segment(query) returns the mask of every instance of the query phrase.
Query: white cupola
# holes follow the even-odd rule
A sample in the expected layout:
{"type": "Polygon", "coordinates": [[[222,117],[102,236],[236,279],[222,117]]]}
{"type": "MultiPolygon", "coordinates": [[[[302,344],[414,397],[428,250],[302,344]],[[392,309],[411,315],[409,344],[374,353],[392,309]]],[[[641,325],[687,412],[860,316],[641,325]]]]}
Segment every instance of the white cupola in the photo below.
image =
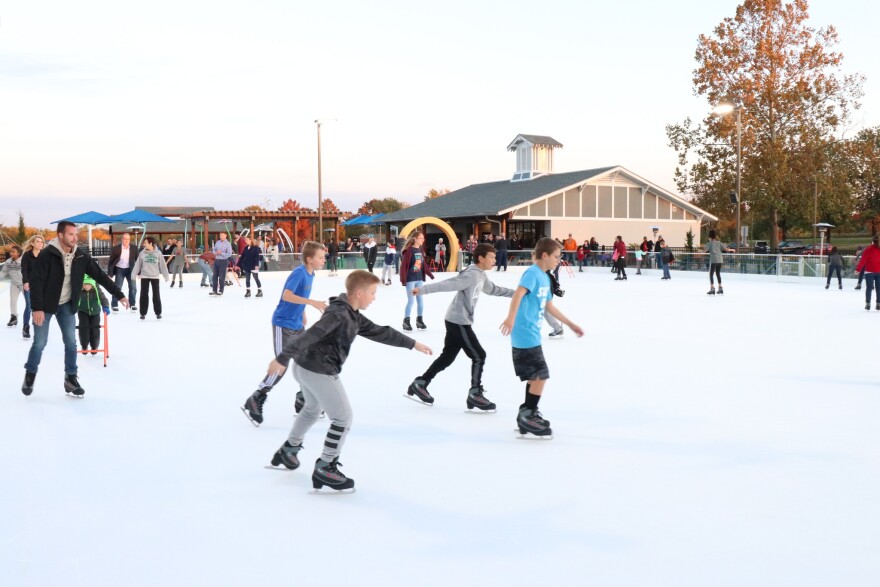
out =
{"type": "Polygon", "coordinates": [[[561,143],[550,137],[546,136],[520,134],[508,145],[507,150],[516,152],[516,171],[511,181],[524,181],[533,179],[553,172],[553,149],[564,147],[561,143]]]}

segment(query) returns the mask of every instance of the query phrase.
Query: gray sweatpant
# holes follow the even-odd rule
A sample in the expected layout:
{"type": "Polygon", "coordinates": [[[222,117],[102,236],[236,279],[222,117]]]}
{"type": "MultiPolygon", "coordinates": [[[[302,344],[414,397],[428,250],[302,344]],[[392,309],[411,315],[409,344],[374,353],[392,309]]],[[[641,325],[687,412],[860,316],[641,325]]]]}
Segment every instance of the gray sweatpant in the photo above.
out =
{"type": "Polygon", "coordinates": [[[554,330],[558,330],[562,328],[562,324],[553,316],[549,312],[545,311],[544,316],[546,321],[554,330]]]}
{"type": "Polygon", "coordinates": [[[352,423],[352,410],[343,386],[338,376],[324,375],[310,371],[298,365],[293,365],[293,377],[300,383],[305,399],[305,405],[297,417],[289,435],[289,444],[302,445],[305,435],[320,417],[322,408],[330,420],[330,426],[326,436],[321,459],[328,463],[338,457],[352,423]]]}
{"type": "Polygon", "coordinates": [[[23,288],[22,286],[11,283],[9,293],[10,291],[10,311],[13,316],[18,316],[17,306],[17,302],[19,297],[23,292],[23,288]]]}

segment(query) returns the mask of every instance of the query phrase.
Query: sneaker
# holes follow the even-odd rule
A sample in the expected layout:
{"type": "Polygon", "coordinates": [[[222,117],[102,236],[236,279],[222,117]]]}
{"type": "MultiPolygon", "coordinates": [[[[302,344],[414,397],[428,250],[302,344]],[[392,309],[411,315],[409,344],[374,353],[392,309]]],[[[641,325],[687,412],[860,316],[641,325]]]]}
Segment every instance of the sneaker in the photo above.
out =
{"type": "Polygon", "coordinates": [[[267,394],[259,390],[257,390],[247,399],[242,409],[247,417],[256,425],[262,424],[263,420],[262,409],[267,397],[267,394]]]}
{"type": "Polygon", "coordinates": [[[564,333],[564,329],[560,326],[558,329],[554,329],[550,334],[549,336],[553,338],[562,338],[564,333]]]}
{"type": "Polygon", "coordinates": [[[413,330],[410,322],[410,318],[406,317],[403,321],[402,328],[405,331],[410,332],[413,330]]]}
{"type": "Polygon", "coordinates": [[[65,376],[64,383],[65,393],[72,394],[77,397],[81,397],[84,395],[85,391],[80,385],[78,381],[77,375],[66,374],[65,376]]]}
{"type": "Polygon", "coordinates": [[[416,321],[416,325],[419,330],[425,330],[428,328],[427,327],[423,320],[421,316],[418,316],[416,321]]]}
{"type": "Polygon", "coordinates": [[[547,436],[552,435],[552,431],[550,427],[550,422],[544,419],[541,414],[537,409],[533,410],[526,407],[520,407],[517,419],[517,425],[521,434],[531,434],[537,436],[547,436]]]}
{"type": "Polygon", "coordinates": [[[24,381],[21,388],[22,392],[25,396],[29,396],[32,392],[36,374],[35,372],[26,372],[24,381]]]}
{"type": "Polygon", "coordinates": [[[314,471],[312,477],[313,488],[317,490],[325,486],[338,491],[354,488],[354,480],[347,477],[337,469],[342,466],[336,457],[329,463],[319,458],[316,462],[314,471]]]}
{"type": "Polygon", "coordinates": [[[288,441],[286,441],[275,453],[271,461],[271,465],[275,467],[282,465],[288,469],[293,470],[299,467],[300,463],[297,454],[303,447],[300,445],[293,445],[288,441]]]}
{"type": "Polygon", "coordinates": [[[427,389],[427,385],[424,379],[416,378],[410,385],[407,390],[407,395],[416,401],[429,405],[434,404],[434,399],[428,391],[427,389]]]}
{"type": "Polygon", "coordinates": [[[496,411],[496,404],[487,399],[481,386],[476,388],[470,388],[466,402],[468,410],[476,408],[483,411],[496,411]]]}

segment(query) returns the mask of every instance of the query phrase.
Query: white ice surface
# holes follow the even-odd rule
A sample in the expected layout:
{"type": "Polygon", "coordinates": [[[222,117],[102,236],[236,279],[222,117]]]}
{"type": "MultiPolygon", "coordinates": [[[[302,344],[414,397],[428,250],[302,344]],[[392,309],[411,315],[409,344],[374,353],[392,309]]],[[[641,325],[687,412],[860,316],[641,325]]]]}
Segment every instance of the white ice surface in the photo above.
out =
{"type": "MultiPolygon", "coordinates": [[[[183,289],[163,287],[164,319],[140,321],[134,313],[110,315],[112,356],[106,370],[98,357],[79,357],[80,379],[87,392],[84,401],[64,397],[61,336],[54,324],[32,397],[19,392],[28,345],[14,328],[0,334],[4,383],[0,401],[0,582],[3,586],[316,585],[877,586],[880,582],[880,374],[875,347],[880,311],[864,312],[863,292],[824,290],[821,285],[749,279],[725,273],[726,296],[706,297],[706,275],[675,273],[668,283],[651,271],[618,284],[604,268],[564,279],[560,309],[586,329],[587,337],[544,342],[551,374],[541,406],[557,436],[550,442],[517,440],[512,430],[524,387],[513,374],[509,340],[498,334],[509,300],[481,297],[475,329],[488,353],[484,381],[488,396],[500,405],[497,415],[465,414],[470,364],[463,355],[431,385],[436,405],[428,409],[400,396],[433,359],[419,353],[357,340],[342,374],[356,417],[341,460],[358,485],[355,495],[311,495],[310,475],[329,422],[320,420],[306,440],[301,469],[290,473],[263,469],[292,426],[294,381],[286,375],[266,402],[264,426],[255,429],[239,410],[271,360],[270,319],[285,275],[263,275],[265,298],[247,300],[235,285],[215,300],[188,275],[183,289]]],[[[368,318],[399,327],[405,300],[402,286],[382,287],[368,318]]],[[[452,293],[425,297],[428,331],[414,335],[440,352],[443,340],[443,317],[452,293]]],[[[320,275],[312,296],[326,299],[342,290],[342,279],[320,275]]],[[[518,272],[491,275],[501,285],[516,286],[518,272]]],[[[7,288],[0,285],[0,308],[7,308],[7,288]]]]}

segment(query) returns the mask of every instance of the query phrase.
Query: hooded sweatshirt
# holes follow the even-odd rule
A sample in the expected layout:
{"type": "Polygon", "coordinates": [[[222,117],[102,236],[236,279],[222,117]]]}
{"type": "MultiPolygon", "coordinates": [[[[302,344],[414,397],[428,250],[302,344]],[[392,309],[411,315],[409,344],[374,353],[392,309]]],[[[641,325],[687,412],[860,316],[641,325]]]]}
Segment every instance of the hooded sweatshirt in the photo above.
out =
{"type": "Polygon", "coordinates": [[[457,293],[448,309],[445,319],[450,322],[461,325],[473,325],[475,307],[481,291],[485,294],[511,298],[515,290],[493,284],[488,278],[485,271],[474,264],[469,266],[457,276],[438,282],[421,286],[420,293],[433,293],[447,291],[456,291],[457,293]]]}
{"type": "Polygon", "coordinates": [[[7,275],[10,277],[11,284],[19,288],[23,287],[22,269],[21,258],[15,259],[10,258],[2,264],[0,264],[0,276],[7,275]]]}
{"type": "Polygon", "coordinates": [[[168,281],[169,273],[163,255],[159,250],[155,249],[151,251],[145,248],[139,255],[132,272],[133,275],[145,279],[155,279],[164,276],[166,282],[168,281]]]}
{"type": "Polygon", "coordinates": [[[326,375],[338,375],[349,353],[351,345],[357,335],[388,345],[411,349],[415,346],[415,340],[400,333],[391,327],[376,325],[351,306],[345,292],[336,297],[332,297],[328,306],[319,320],[302,334],[289,338],[276,360],[286,366],[292,358],[297,365],[307,370],[326,375]]]}

